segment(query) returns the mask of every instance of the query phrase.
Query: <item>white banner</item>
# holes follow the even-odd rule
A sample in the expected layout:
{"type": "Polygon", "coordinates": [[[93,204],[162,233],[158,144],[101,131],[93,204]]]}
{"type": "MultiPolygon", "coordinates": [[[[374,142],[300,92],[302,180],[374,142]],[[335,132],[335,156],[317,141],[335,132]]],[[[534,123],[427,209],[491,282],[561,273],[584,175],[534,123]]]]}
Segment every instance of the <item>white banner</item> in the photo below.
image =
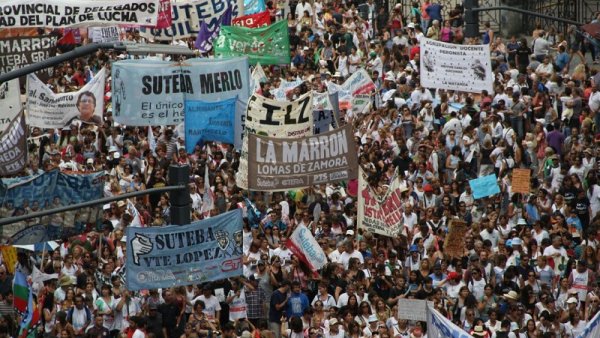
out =
{"type": "Polygon", "coordinates": [[[95,43],[101,43],[116,42],[120,41],[120,29],[116,26],[109,26],[107,27],[92,27],[88,28],[88,36],[91,41],[95,43]]]}
{"type": "Polygon", "coordinates": [[[359,172],[359,184],[357,208],[357,218],[358,226],[368,231],[390,237],[395,237],[403,230],[403,216],[401,195],[402,191],[398,177],[396,176],[383,196],[376,195],[372,188],[369,186],[362,168],[359,172]]]}
{"type": "Polygon", "coordinates": [[[427,304],[433,305],[434,303],[429,301],[416,299],[412,299],[400,298],[397,303],[398,313],[398,319],[403,319],[417,321],[427,321],[427,304]]]}
{"type": "Polygon", "coordinates": [[[280,84],[279,88],[272,90],[271,93],[277,101],[287,101],[287,96],[290,91],[292,91],[297,87],[301,85],[304,81],[300,79],[297,79],[297,80],[289,82],[285,80],[282,80],[280,84]]]}
{"type": "Polygon", "coordinates": [[[104,68],[96,74],[93,79],[77,92],[56,94],[45,84],[38,79],[35,75],[29,74],[27,84],[27,121],[29,125],[44,128],[61,128],[76,120],[86,123],[98,125],[102,124],[102,119],[104,104],[104,92],[106,72],[104,68]]]}
{"type": "Polygon", "coordinates": [[[315,271],[323,267],[327,262],[327,257],[322,249],[308,228],[302,224],[297,226],[287,242],[289,249],[303,261],[306,262],[311,270],[315,271]]]}
{"type": "MultiPolygon", "coordinates": [[[[221,15],[226,11],[228,4],[228,0],[213,0],[209,1],[199,0],[185,0],[172,3],[172,22],[171,27],[164,29],[159,29],[144,27],[140,27],[140,35],[145,38],[158,41],[169,41],[182,39],[197,36],[200,29],[201,22],[205,20],[210,32],[214,31],[219,22],[221,15]]],[[[237,16],[237,7],[236,2],[230,2],[233,7],[232,17],[237,16]]]]}
{"type": "Polygon", "coordinates": [[[427,337],[461,338],[473,338],[473,337],[439,313],[432,305],[428,304],[427,307],[427,337]]]}
{"type": "Polygon", "coordinates": [[[329,93],[332,94],[337,92],[339,96],[339,105],[340,109],[350,109],[351,107],[353,96],[361,94],[372,94],[370,93],[376,89],[375,85],[368,73],[365,69],[362,68],[353,74],[341,85],[336,84],[332,82],[327,82],[327,88],[329,93]]]}
{"type": "Polygon", "coordinates": [[[3,0],[0,6],[0,29],[5,28],[38,27],[57,28],[90,25],[90,24],[109,25],[119,24],[155,26],[158,20],[159,0],[131,0],[124,2],[120,0],[80,0],[76,1],[62,0],[3,0]]]}
{"type": "Polygon", "coordinates": [[[331,102],[329,98],[329,93],[326,92],[324,93],[313,92],[313,110],[333,110],[333,107],[331,102]]]}
{"type": "Polygon", "coordinates": [[[19,79],[14,79],[7,82],[0,84],[0,132],[4,131],[21,110],[20,94],[19,83],[19,79]]]}
{"type": "MultiPolygon", "coordinates": [[[[298,138],[313,135],[312,92],[308,92],[295,101],[289,102],[285,102],[268,99],[257,94],[253,94],[248,102],[245,120],[244,133],[262,135],[279,138],[298,138]]],[[[247,137],[244,137],[240,160],[240,164],[236,178],[236,182],[239,187],[243,189],[248,189],[248,148],[247,137]]]]}
{"type": "Polygon", "coordinates": [[[422,87],[468,92],[480,93],[482,90],[493,91],[493,86],[494,76],[491,68],[490,51],[489,44],[483,45],[463,45],[447,43],[423,38],[420,43],[420,76],[422,87]]]}

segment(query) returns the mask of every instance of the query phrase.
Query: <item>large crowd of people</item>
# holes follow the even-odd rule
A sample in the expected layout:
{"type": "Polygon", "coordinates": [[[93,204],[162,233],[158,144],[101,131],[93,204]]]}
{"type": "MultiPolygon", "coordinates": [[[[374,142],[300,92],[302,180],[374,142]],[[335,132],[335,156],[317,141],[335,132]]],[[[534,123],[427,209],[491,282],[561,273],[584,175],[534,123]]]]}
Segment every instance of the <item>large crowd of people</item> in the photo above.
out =
{"type": "MultiPolygon", "coordinates": [[[[147,127],[121,126],[113,120],[108,79],[104,117],[98,125],[74,122],[60,131],[31,128],[30,161],[24,176],[54,170],[81,172],[106,171],[105,197],[166,186],[170,163],[189,164],[192,221],[209,217],[203,207],[206,166],[214,199],[213,215],[243,207],[243,276],[196,285],[131,292],[126,289],[124,230],[133,219],[124,200],[104,206],[102,228],[90,228],[82,235],[61,239],[59,248],[45,254],[20,251],[17,268],[30,276],[35,266],[45,273],[58,273],[37,290],[42,314],[38,336],[68,338],[130,337],[137,338],[249,337],[403,338],[427,336],[427,323],[399,318],[398,303],[403,299],[430,300],[437,311],[474,337],[577,337],[600,309],[600,280],[596,277],[600,262],[600,186],[597,160],[600,138],[600,74],[594,67],[598,47],[570,27],[564,34],[538,26],[530,37],[503,39],[486,22],[480,38],[464,38],[463,7],[445,9],[437,0],[425,0],[395,5],[369,0],[365,3],[305,1],[270,1],[266,4],[273,21],[287,19],[291,46],[291,64],[264,67],[267,78],[257,91],[268,98],[283,80],[303,79],[304,83],[288,93],[290,101],[308,91],[326,92],[328,81],[340,84],[361,67],[368,71],[376,85],[369,112],[358,114],[342,109],[340,123],[354,126],[359,162],[373,191],[384,194],[393,179],[401,180],[403,218],[400,232],[389,238],[364,230],[357,219],[357,182],[340,182],[275,193],[242,190],[235,185],[240,153],[231,145],[207,142],[186,154],[182,131],[175,126],[152,126],[157,145],[153,150],[147,127]],[[419,41],[424,37],[445,42],[489,44],[495,77],[494,92],[469,93],[421,87],[419,41]],[[327,255],[328,265],[313,272],[288,249],[285,242],[299,223],[308,227],[327,255]],[[443,250],[449,224],[454,218],[468,222],[462,258],[450,258],[443,250]],[[475,200],[468,180],[495,173],[501,192],[495,195],[475,200]],[[518,168],[531,168],[530,194],[511,193],[512,170],[518,168]]],[[[103,67],[110,69],[111,62],[134,56],[101,50],[94,55],[69,61],[56,68],[47,83],[56,93],[77,91],[103,67]]],[[[146,226],[170,225],[169,194],[151,194],[132,200],[146,226]]],[[[12,307],[12,279],[6,266],[0,266],[0,336],[17,336],[19,322],[12,307]]],[[[142,41],[136,29],[128,29],[125,39],[142,41]]],[[[30,206],[21,206],[21,214],[36,211],[30,206]]],[[[14,216],[4,208],[2,217],[14,216]]],[[[194,37],[185,42],[193,48],[194,37]]]]}

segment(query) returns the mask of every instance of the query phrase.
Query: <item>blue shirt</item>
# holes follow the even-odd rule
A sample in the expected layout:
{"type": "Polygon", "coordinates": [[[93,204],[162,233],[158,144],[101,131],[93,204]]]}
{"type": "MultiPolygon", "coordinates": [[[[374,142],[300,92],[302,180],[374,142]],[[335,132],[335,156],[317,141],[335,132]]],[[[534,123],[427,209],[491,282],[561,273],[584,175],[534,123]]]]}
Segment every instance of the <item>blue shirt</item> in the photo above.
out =
{"type": "Polygon", "coordinates": [[[304,293],[293,293],[288,300],[287,306],[286,313],[287,318],[290,318],[294,316],[302,317],[305,311],[309,306],[309,301],[307,297],[304,293]]]}
{"type": "Polygon", "coordinates": [[[556,61],[555,62],[559,70],[563,70],[566,65],[567,65],[569,61],[569,57],[568,53],[564,52],[563,53],[559,53],[556,57],[556,61]]]}

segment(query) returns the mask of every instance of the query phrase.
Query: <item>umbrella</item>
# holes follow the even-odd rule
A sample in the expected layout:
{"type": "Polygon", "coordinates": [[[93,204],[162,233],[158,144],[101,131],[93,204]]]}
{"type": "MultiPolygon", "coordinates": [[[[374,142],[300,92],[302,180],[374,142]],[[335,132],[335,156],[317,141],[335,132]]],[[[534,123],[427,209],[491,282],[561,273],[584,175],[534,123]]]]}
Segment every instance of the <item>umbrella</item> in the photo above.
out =
{"type": "Polygon", "coordinates": [[[52,251],[56,249],[60,245],[55,241],[47,241],[49,242],[44,242],[40,243],[25,245],[13,245],[14,247],[19,248],[30,251],[41,252],[45,250],[48,251],[52,251]]]}

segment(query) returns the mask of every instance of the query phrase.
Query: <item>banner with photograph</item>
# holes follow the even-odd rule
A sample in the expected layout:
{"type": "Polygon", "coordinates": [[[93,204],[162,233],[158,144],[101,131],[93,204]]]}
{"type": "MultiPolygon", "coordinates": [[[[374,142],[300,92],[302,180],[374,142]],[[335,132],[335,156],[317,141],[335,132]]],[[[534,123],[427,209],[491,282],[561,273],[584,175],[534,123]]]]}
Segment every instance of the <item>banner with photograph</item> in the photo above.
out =
{"type": "Polygon", "coordinates": [[[201,22],[206,22],[210,31],[214,31],[219,22],[219,18],[223,15],[229,6],[232,6],[232,12],[233,18],[237,16],[237,1],[219,0],[208,1],[198,0],[185,0],[171,3],[172,17],[170,26],[163,29],[151,27],[140,27],[140,36],[153,41],[168,41],[179,40],[197,36],[200,29],[201,22]]]}
{"type": "Polygon", "coordinates": [[[102,125],[102,120],[104,104],[104,93],[106,72],[104,68],[95,75],[93,79],[77,92],[55,94],[49,87],[33,74],[28,74],[27,89],[27,121],[30,126],[34,126],[42,128],[61,128],[76,120],[87,124],[102,125]]]}
{"type": "Polygon", "coordinates": [[[375,84],[366,70],[362,68],[353,74],[341,85],[330,82],[326,83],[329,94],[338,93],[339,99],[339,105],[340,109],[350,109],[352,105],[353,97],[362,94],[369,94],[375,90],[375,84]]]}
{"type": "Polygon", "coordinates": [[[290,47],[287,20],[283,20],[268,26],[257,28],[251,28],[231,26],[223,26],[217,39],[214,43],[214,47],[215,57],[240,56],[248,56],[250,64],[254,65],[259,62],[264,65],[286,65],[290,63],[290,47]]]}
{"type": "Polygon", "coordinates": [[[155,26],[157,23],[159,7],[159,0],[130,0],[125,3],[119,0],[80,0],[75,2],[64,0],[4,0],[0,9],[0,29],[9,28],[32,27],[60,28],[96,24],[109,24],[146,25],[155,26]]]}
{"type": "Polygon", "coordinates": [[[14,79],[0,84],[0,132],[4,131],[13,120],[21,111],[22,107],[21,105],[20,96],[19,79],[14,79]]]}
{"type": "Polygon", "coordinates": [[[242,275],[243,241],[242,226],[243,228],[242,209],[237,209],[220,215],[182,226],[150,227],[143,228],[137,227],[127,227],[126,285],[129,290],[156,289],[176,286],[198,284],[242,275]]]}
{"type": "MultiPolygon", "coordinates": [[[[2,178],[1,183],[3,190],[0,194],[0,218],[21,215],[27,212],[32,213],[102,198],[105,179],[105,172],[101,172],[86,174],[69,174],[55,170],[41,175],[12,178],[2,178]]],[[[33,244],[51,240],[59,239],[84,232],[88,224],[96,224],[97,219],[102,219],[101,207],[89,207],[78,210],[74,210],[5,225],[1,229],[3,238],[13,238],[12,241],[22,244],[33,244]]]]}
{"type": "Polygon", "coordinates": [[[427,306],[427,336],[430,337],[461,338],[474,338],[470,335],[468,333],[448,319],[436,310],[432,304],[428,303],[427,306]]]}
{"type": "Polygon", "coordinates": [[[271,17],[269,11],[264,11],[259,13],[247,15],[236,18],[232,20],[232,26],[237,26],[249,28],[255,28],[267,26],[271,24],[271,17]]]}
{"type": "Polygon", "coordinates": [[[243,117],[245,119],[242,129],[245,137],[242,143],[240,161],[236,181],[237,185],[246,190],[248,186],[248,149],[247,134],[255,134],[278,138],[299,138],[312,135],[313,122],[312,105],[312,92],[308,92],[296,100],[286,102],[269,99],[254,93],[248,101],[246,113],[243,117]]]}
{"type": "Polygon", "coordinates": [[[296,227],[286,243],[288,248],[302,261],[306,263],[309,268],[314,272],[320,269],[328,263],[327,257],[323,250],[314,237],[311,232],[304,224],[301,224],[296,227]]]}
{"type": "Polygon", "coordinates": [[[120,31],[119,27],[115,26],[109,26],[105,27],[88,27],[88,37],[92,42],[97,43],[103,43],[116,42],[120,41],[120,31]]]}
{"type": "Polygon", "coordinates": [[[351,125],[346,125],[345,127],[317,135],[300,138],[276,138],[261,136],[253,134],[248,134],[248,169],[249,177],[248,186],[249,190],[272,191],[287,190],[331,182],[356,178],[358,165],[355,145],[351,125]]]}
{"type": "Polygon", "coordinates": [[[237,97],[217,102],[209,102],[197,100],[187,100],[185,103],[186,116],[185,121],[185,145],[187,153],[193,153],[196,145],[201,144],[206,141],[215,141],[230,144],[234,144],[235,139],[234,129],[237,97]]]}
{"type": "Polygon", "coordinates": [[[24,169],[27,163],[28,152],[27,143],[27,126],[25,122],[24,112],[15,117],[6,130],[3,131],[0,135],[0,176],[7,176],[19,173],[24,169]]]}
{"type": "Polygon", "coordinates": [[[494,73],[492,73],[489,44],[479,45],[464,45],[449,43],[424,38],[420,40],[420,77],[422,86],[428,88],[442,89],[467,92],[481,93],[482,89],[493,93],[494,73]]]}
{"type": "MultiPolygon", "coordinates": [[[[38,36],[5,38],[0,40],[0,73],[7,73],[14,70],[22,68],[28,65],[40,62],[55,56],[57,52],[57,37],[49,35],[38,36]]],[[[38,71],[34,73],[44,81],[53,75],[53,67],[49,67],[38,71]]],[[[26,78],[23,76],[23,80],[26,78]]]]}
{"type": "MultiPolygon", "coordinates": [[[[179,124],[184,121],[185,100],[195,100],[207,102],[220,102],[237,97],[241,102],[247,102],[250,95],[249,72],[248,59],[244,57],[237,58],[215,59],[198,58],[186,60],[183,64],[164,61],[150,60],[127,60],[115,62],[112,67],[112,91],[113,119],[119,123],[131,126],[150,126],[179,124]]],[[[234,127],[234,143],[236,147],[241,148],[242,142],[243,122],[246,111],[245,103],[236,108],[236,117],[234,127]]]]}
{"type": "Polygon", "coordinates": [[[357,206],[357,220],[358,226],[364,230],[390,237],[396,237],[403,229],[403,211],[401,194],[407,189],[401,186],[399,178],[395,177],[383,195],[378,195],[368,183],[366,179],[365,174],[361,169],[359,173],[358,199],[357,206]]]}

